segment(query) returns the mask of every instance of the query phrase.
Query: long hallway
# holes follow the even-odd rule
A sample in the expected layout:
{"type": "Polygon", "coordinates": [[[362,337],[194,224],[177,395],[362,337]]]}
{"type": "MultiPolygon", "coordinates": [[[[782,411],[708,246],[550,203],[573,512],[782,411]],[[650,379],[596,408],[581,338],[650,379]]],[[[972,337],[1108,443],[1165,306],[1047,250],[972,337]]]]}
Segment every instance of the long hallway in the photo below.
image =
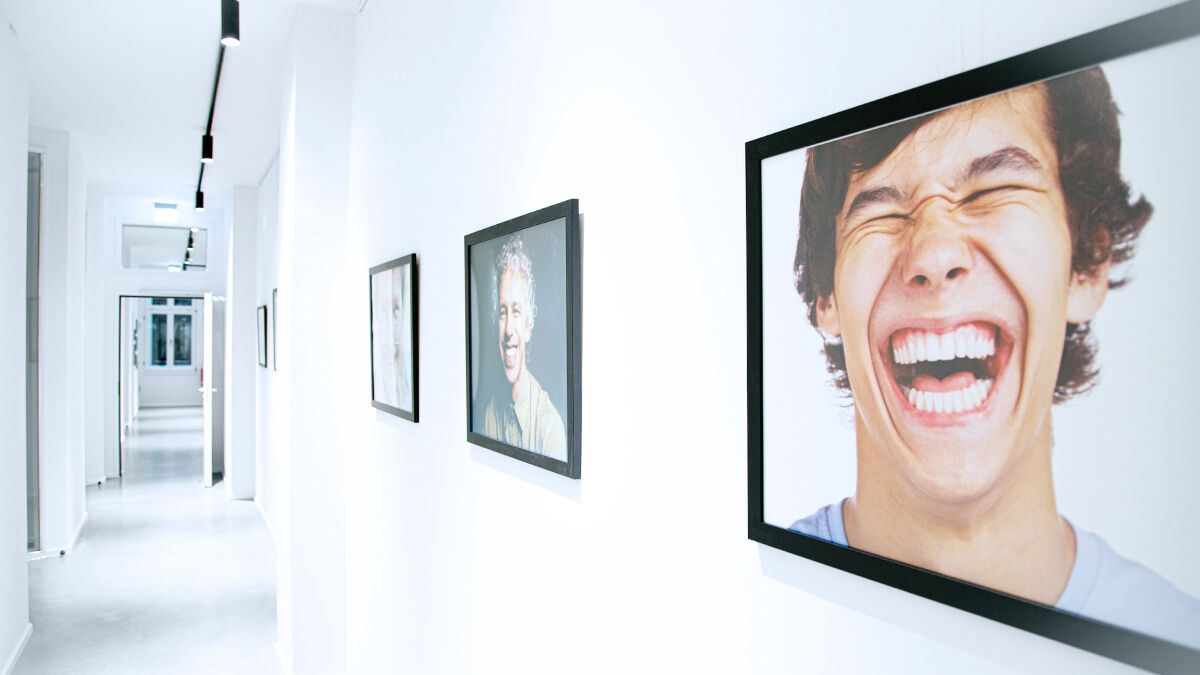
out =
{"type": "Polygon", "coordinates": [[[86,488],[87,517],[74,548],[61,557],[56,554],[29,562],[30,611],[33,633],[13,671],[15,675],[55,673],[279,673],[275,649],[276,606],[274,544],[260,512],[252,501],[230,500],[222,483],[210,488],[202,487],[202,408],[142,409],[125,441],[125,477],[86,488]]]}

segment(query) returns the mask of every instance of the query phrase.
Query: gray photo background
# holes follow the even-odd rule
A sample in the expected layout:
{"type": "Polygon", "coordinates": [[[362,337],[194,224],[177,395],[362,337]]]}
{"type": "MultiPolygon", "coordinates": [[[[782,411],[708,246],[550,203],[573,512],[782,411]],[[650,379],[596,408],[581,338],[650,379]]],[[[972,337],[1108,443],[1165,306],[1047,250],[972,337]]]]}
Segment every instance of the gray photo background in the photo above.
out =
{"type": "MultiPolygon", "coordinates": [[[[526,347],[526,366],[547,393],[565,425],[568,421],[567,404],[567,371],[568,361],[566,291],[566,218],[561,218],[518,231],[532,264],[537,312],[531,338],[526,347]]],[[[500,363],[496,300],[496,257],[511,233],[470,247],[471,358],[472,430],[480,434],[487,401],[508,386],[500,363]]]]}

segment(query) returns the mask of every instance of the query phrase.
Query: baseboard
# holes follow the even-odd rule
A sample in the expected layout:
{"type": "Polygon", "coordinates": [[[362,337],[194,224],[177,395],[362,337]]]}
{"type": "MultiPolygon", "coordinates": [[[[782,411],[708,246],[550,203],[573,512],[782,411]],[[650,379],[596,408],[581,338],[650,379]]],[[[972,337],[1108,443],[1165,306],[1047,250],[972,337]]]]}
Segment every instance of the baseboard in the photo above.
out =
{"type": "Polygon", "coordinates": [[[280,643],[276,642],[274,644],[276,656],[282,671],[286,675],[291,675],[293,671],[281,647],[280,643]]]}
{"type": "Polygon", "coordinates": [[[4,675],[9,675],[13,670],[32,634],[32,624],[27,622],[24,632],[16,647],[10,656],[4,667],[3,671],[4,675]]]}
{"type": "Polygon", "coordinates": [[[88,518],[87,512],[85,511],[78,526],[67,547],[66,550],[72,549],[76,543],[88,518]]]}
{"type": "Polygon", "coordinates": [[[273,543],[278,547],[278,539],[273,524],[263,508],[263,505],[257,496],[253,500],[258,510],[271,535],[273,543]]]}

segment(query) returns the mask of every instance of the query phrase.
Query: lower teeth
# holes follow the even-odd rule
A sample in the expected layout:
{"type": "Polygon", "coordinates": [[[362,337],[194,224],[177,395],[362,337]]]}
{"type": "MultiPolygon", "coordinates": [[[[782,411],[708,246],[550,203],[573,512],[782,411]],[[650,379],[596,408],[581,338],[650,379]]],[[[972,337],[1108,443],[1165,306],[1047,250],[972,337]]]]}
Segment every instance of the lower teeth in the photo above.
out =
{"type": "Polygon", "coordinates": [[[993,382],[991,379],[982,379],[963,389],[949,392],[931,392],[923,391],[913,388],[907,388],[905,394],[909,403],[917,409],[924,412],[943,413],[958,413],[971,411],[979,407],[987,397],[993,382]]]}

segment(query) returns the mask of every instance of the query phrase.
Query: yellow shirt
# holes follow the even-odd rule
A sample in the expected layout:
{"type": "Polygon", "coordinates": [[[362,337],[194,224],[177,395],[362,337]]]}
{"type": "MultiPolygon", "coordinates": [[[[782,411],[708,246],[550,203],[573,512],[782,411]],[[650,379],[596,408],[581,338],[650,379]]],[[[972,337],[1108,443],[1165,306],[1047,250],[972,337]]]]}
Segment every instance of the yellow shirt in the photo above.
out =
{"type": "Polygon", "coordinates": [[[483,434],[497,440],[562,461],[567,461],[567,451],[564,424],[561,417],[546,393],[529,371],[525,371],[525,385],[515,404],[504,398],[493,398],[488,404],[484,415],[483,434]]]}

